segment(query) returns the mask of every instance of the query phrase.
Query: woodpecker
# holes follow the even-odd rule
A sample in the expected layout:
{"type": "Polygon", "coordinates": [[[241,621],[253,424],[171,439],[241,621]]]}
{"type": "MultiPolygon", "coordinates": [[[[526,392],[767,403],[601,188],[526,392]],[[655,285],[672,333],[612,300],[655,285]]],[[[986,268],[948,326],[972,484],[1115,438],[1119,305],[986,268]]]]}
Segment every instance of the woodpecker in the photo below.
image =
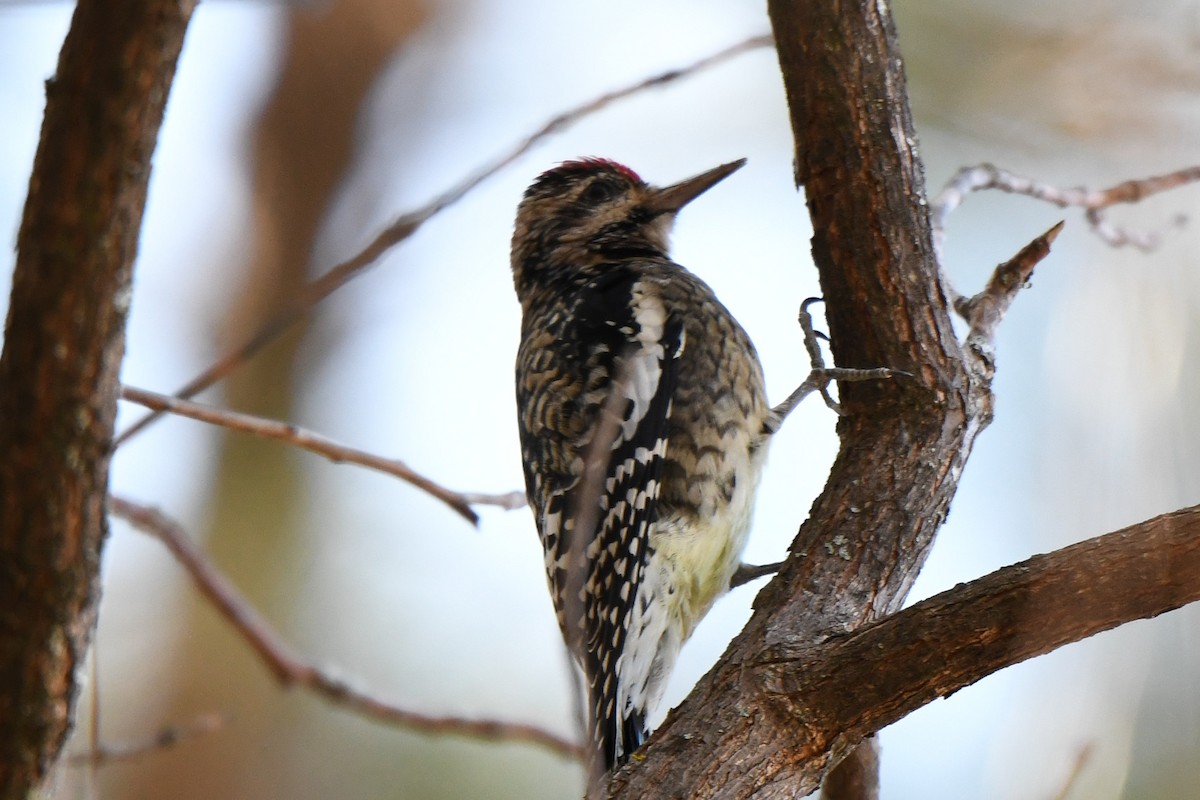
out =
{"type": "Polygon", "coordinates": [[[726,590],[741,559],[768,440],[778,421],[766,400],[762,368],[749,336],[704,282],[668,257],[668,235],[678,210],[745,164],[743,158],[665,188],[648,185],[632,169],[605,159],[587,158],[564,163],[542,174],[526,191],[517,211],[511,256],[514,284],[522,310],[521,340],[516,363],[518,422],[527,491],[544,551],[546,572],[561,631],[587,682],[593,778],[625,762],[647,735],[646,719],[660,700],[680,648],[718,596],[726,590]]]}

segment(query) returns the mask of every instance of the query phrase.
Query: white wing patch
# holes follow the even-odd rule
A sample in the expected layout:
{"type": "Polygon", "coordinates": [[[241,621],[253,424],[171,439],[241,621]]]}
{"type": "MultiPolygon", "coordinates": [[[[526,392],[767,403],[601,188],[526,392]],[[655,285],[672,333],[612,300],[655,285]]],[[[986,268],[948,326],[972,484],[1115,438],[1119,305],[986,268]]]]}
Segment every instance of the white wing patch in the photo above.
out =
{"type": "Polygon", "coordinates": [[[628,416],[622,423],[620,436],[613,445],[613,450],[632,438],[638,426],[648,411],[657,392],[662,375],[662,361],[664,357],[662,338],[667,316],[666,308],[658,295],[645,292],[640,282],[633,287],[632,295],[634,318],[638,326],[638,332],[634,340],[636,344],[625,357],[622,371],[627,383],[622,387],[627,399],[633,403],[628,416]]]}

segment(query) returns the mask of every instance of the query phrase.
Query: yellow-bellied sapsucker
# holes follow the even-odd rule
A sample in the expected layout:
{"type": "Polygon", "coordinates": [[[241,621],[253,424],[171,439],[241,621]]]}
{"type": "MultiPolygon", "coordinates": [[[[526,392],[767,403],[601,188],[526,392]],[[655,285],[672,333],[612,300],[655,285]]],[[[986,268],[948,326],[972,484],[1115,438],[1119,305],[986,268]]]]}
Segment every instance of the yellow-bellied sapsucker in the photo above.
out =
{"type": "Polygon", "coordinates": [[[646,736],[646,717],[659,701],[681,646],[729,582],[740,562],[769,433],[774,429],[759,360],[747,334],[705,283],[669,258],[667,238],[676,213],[691,200],[742,166],[744,160],[724,165],[667,188],[651,187],[628,168],[600,158],[567,162],[541,175],[527,190],[518,211],[512,246],[512,270],[524,317],[516,373],[519,430],[528,494],[544,550],[549,583],[562,632],[588,683],[595,772],[624,763],[646,736]]]}

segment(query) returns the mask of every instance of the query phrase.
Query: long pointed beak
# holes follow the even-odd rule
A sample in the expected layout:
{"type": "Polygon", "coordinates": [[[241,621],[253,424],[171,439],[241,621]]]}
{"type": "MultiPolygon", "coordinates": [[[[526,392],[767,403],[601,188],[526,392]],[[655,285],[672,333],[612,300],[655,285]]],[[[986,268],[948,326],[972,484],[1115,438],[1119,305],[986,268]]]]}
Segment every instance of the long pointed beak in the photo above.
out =
{"type": "Polygon", "coordinates": [[[719,182],[745,165],[747,159],[743,158],[722,165],[668,187],[657,190],[651,203],[653,209],[661,213],[674,213],[719,182]]]}

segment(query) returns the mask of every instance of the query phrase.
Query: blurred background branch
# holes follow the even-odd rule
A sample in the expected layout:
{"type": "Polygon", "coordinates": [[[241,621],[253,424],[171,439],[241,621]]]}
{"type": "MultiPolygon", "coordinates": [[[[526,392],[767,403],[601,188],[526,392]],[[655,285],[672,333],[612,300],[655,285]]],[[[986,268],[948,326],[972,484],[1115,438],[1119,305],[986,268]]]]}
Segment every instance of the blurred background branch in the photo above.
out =
{"type": "MultiPolygon", "coordinates": [[[[1127,180],[1105,189],[1059,188],[1040,181],[1020,176],[990,164],[963,168],[951,178],[934,201],[931,212],[934,228],[935,245],[940,251],[946,235],[946,225],[950,214],[973,192],[995,190],[1026,196],[1053,204],[1061,208],[1078,207],[1086,210],[1089,223],[1097,234],[1111,246],[1130,245],[1147,252],[1156,248],[1161,240],[1161,233],[1136,233],[1116,227],[1107,222],[1103,212],[1114,205],[1137,203],[1156,194],[1172,190],[1200,181],[1200,166],[1187,167],[1167,174],[1127,180]]],[[[1186,217],[1176,216],[1172,227],[1179,227],[1186,222],[1186,217]]]]}
{"type": "MultiPolygon", "coordinates": [[[[759,35],[730,46],[683,67],[673,69],[610,92],[556,115],[502,156],[416,210],[404,213],[374,238],[370,244],[354,256],[332,268],[319,278],[305,285],[287,308],[266,321],[248,338],[175,392],[176,397],[189,398],[219,381],[281,335],[321,301],[343,286],[390,249],[412,236],[429,219],[457,202],[493,175],[512,164],[545,138],[564,129],[620,100],[688,77],[748,51],[769,46],[772,42],[770,35],[759,35]]],[[[164,411],[158,410],[135,422],[117,438],[115,445],[119,446],[156,419],[164,411]]]]}
{"type": "Polygon", "coordinates": [[[121,398],[152,409],[184,416],[228,429],[247,433],[264,438],[279,440],[325,457],[336,463],[352,463],[392,475],[434,496],[474,525],[479,518],[470,508],[472,503],[499,505],[506,508],[523,507],[524,503],[512,506],[512,495],[463,494],[450,490],[415,472],[404,463],[340,444],[325,437],[292,424],[215,408],[125,385],[121,391],[121,398]]]}
{"type": "Polygon", "coordinates": [[[154,508],[114,496],[109,499],[109,511],[163,543],[186,571],[198,590],[226,619],[253,649],[278,682],[286,687],[299,686],[360,714],[427,734],[466,736],[488,741],[519,742],[543,747],[559,755],[581,761],[584,752],[580,746],[531,725],[490,720],[472,720],[456,717],[436,717],[406,709],[355,687],[345,678],[337,677],[307,661],[292,649],[253,608],[226,577],[217,570],[174,522],[154,508]]]}
{"type": "Polygon", "coordinates": [[[102,744],[91,750],[68,754],[67,759],[71,766],[93,768],[121,761],[133,761],[156,752],[174,747],[194,737],[208,735],[221,731],[229,724],[230,718],[222,713],[211,712],[200,715],[185,723],[162,728],[146,741],[133,744],[117,745],[102,744]]]}

